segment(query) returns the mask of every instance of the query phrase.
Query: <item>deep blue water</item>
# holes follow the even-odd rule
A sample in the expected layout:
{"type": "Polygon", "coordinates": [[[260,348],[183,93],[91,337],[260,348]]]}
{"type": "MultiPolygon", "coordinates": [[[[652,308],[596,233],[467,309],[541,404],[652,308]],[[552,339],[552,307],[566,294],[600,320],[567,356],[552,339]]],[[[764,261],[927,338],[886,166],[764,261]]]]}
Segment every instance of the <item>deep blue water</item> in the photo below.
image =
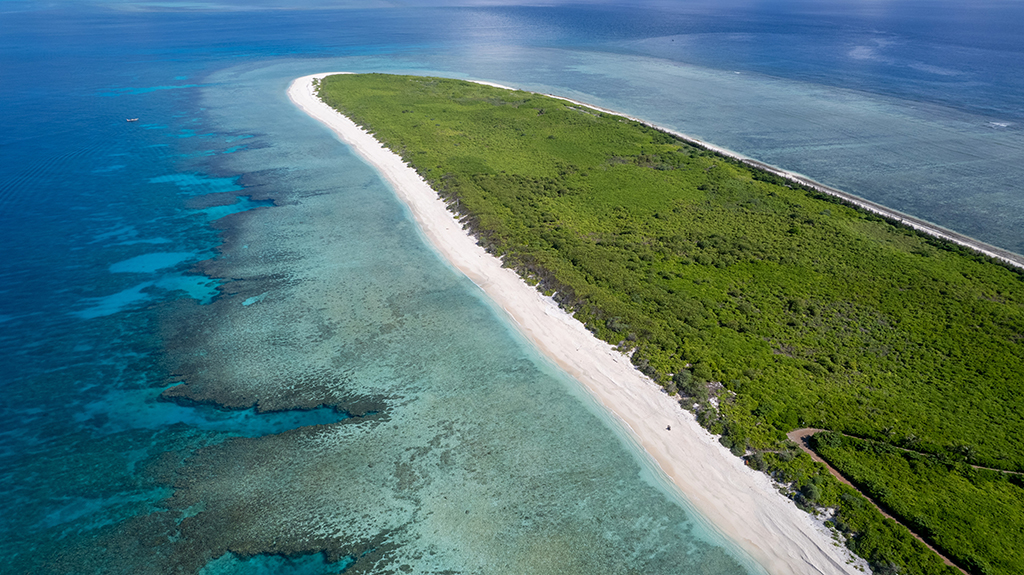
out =
{"type": "MultiPolygon", "coordinates": [[[[1020,253],[1024,251],[1024,5],[1018,2],[691,2],[640,7],[566,5],[530,7],[230,10],[200,4],[52,3],[0,2],[0,548],[20,572],[140,572],[178,541],[152,526],[177,511],[176,525],[201,508],[215,514],[220,497],[210,477],[227,474],[215,466],[250,457],[243,449],[301,435],[304,429],[355,429],[345,403],[309,399],[302,408],[258,413],[267,397],[230,411],[201,403],[160,400],[160,393],[183,377],[179,350],[211,333],[267,337],[240,314],[266,306],[286,290],[294,300],[318,276],[301,244],[261,238],[285,228],[297,238],[305,215],[290,221],[289,208],[313,204],[318,193],[342,194],[341,265],[361,270],[359,293],[386,292],[390,314],[407,300],[438,306],[438,317],[465,317],[465,323],[410,325],[411,310],[401,320],[383,320],[384,311],[350,325],[339,321],[317,328],[339,342],[324,369],[338,369],[350,392],[388,404],[383,421],[404,421],[406,403],[446,396],[442,382],[464,377],[404,358],[408,341],[390,338],[470,332],[473,325],[491,326],[473,339],[475,347],[454,335],[447,345],[466,372],[492,383],[553,386],[554,375],[419,242],[388,190],[327,134],[289,107],[283,95],[288,81],[301,75],[330,70],[415,72],[477,78],[575,97],[662,123],[1020,253]],[[134,541],[121,562],[98,565],[73,551],[134,541]],[[256,265],[241,255],[274,241],[266,260],[301,263],[252,279],[256,265]],[[378,246],[389,246],[403,273],[374,268],[378,246]],[[186,513],[167,501],[175,494],[191,502],[186,513]],[[490,372],[473,364],[482,352],[490,372]]],[[[606,479],[608,493],[636,490],[638,500],[609,495],[602,511],[637,508],[646,520],[680,526],[680,537],[690,537],[692,513],[650,485],[649,473],[626,454],[611,455],[626,471],[606,479]]],[[[206,572],[338,572],[355,560],[344,553],[329,560],[318,554],[207,556],[206,572]]],[[[550,398],[560,420],[591,417],[588,405],[566,390],[550,398]]],[[[491,556],[476,563],[460,555],[433,563],[431,568],[502,570],[491,556]]],[[[273,314],[283,332],[302,332],[313,321],[295,310],[273,314]]],[[[704,553],[724,571],[745,571],[742,552],[704,553]]],[[[426,536],[375,527],[383,540],[414,549],[426,536]]],[[[467,441],[452,448],[470,467],[485,465],[467,441]]],[[[399,517],[399,505],[367,497],[383,517],[399,517]]],[[[237,359],[246,347],[209,348],[210,357],[237,359]]],[[[285,363],[274,361],[252,373],[240,367],[217,377],[257,375],[285,363]]],[[[510,460],[543,459],[558,451],[509,454],[510,460]]],[[[632,545],[626,526],[609,537],[620,545],[632,545]]],[[[413,508],[422,513],[434,499],[421,492],[413,508]]],[[[347,316],[372,307],[356,297],[347,316]]],[[[444,355],[425,344],[413,357],[444,355]]],[[[266,341],[251,354],[274,358],[266,341]]],[[[612,430],[591,441],[617,442],[612,430]]]]}

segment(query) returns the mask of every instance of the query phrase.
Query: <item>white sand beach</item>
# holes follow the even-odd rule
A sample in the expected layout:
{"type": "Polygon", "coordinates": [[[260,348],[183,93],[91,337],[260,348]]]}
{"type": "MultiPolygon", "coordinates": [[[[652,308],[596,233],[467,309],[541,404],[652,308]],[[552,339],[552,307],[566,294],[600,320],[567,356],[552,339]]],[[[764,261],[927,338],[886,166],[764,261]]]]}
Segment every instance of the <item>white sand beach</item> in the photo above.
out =
{"type": "Polygon", "coordinates": [[[315,96],[312,80],[329,74],[319,74],[295,79],[287,94],[300,109],[325,124],[384,176],[404,203],[408,205],[422,231],[437,251],[487,293],[511,318],[535,346],[576,379],[606,408],[630,429],[634,437],[699,512],[769,572],[776,575],[823,573],[861,573],[849,562],[850,554],[832,540],[826,530],[776,491],[766,475],[748,469],[742,460],[730,454],[662,389],[635,369],[626,357],[592,335],[583,326],[490,255],[467,234],[431,188],[395,154],[384,148],[371,136],[315,96]]]}

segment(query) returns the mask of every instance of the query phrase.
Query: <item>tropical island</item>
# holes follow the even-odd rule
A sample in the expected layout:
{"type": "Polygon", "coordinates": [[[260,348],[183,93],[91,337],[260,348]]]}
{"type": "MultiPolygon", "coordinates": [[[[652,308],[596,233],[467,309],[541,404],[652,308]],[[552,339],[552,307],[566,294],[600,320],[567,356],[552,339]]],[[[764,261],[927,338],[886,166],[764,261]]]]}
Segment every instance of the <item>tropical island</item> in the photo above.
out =
{"type": "Polygon", "coordinates": [[[767,473],[801,509],[833,508],[830,527],[878,573],[1016,573],[1024,571],[1024,561],[1015,550],[1024,547],[1024,454],[1019,447],[1024,428],[1024,271],[1008,262],[864,208],[813,185],[622,116],[553,97],[450,79],[370,74],[329,76],[315,82],[318,96],[394,152],[436,191],[479,245],[621,353],[749,467],[767,473]],[[842,484],[786,435],[803,427],[827,431],[810,435],[809,446],[852,485],[842,484]],[[925,542],[954,563],[949,566],[925,542]]]}

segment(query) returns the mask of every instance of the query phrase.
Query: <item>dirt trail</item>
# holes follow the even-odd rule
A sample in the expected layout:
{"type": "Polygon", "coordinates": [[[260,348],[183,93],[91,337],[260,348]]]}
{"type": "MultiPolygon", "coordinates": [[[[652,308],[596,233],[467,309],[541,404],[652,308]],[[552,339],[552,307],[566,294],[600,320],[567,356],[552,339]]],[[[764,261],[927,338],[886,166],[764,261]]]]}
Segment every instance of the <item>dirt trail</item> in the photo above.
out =
{"type": "Polygon", "coordinates": [[[809,446],[808,441],[811,436],[827,430],[812,428],[802,428],[788,432],[787,437],[795,443],[815,461],[823,464],[832,475],[842,483],[851,487],[857,491],[872,503],[882,515],[906,527],[912,535],[941,558],[946,565],[956,568],[964,575],[968,575],[966,571],[958,566],[942,553],[936,549],[912,529],[885,511],[877,501],[859,489],[813,450],[809,446]]]}

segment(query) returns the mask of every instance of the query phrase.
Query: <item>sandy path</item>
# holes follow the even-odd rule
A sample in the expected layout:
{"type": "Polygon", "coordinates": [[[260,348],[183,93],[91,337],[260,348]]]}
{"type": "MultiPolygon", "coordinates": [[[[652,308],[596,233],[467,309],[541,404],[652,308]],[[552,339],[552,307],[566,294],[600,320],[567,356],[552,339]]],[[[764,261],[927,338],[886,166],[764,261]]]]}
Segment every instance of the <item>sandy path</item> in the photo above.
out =
{"type": "Polygon", "coordinates": [[[813,428],[803,428],[792,431],[787,434],[788,439],[796,444],[815,461],[823,464],[830,473],[840,482],[852,488],[862,495],[884,516],[906,527],[914,537],[941,558],[945,564],[955,568],[966,575],[966,571],[955,564],[949,558],[934,547],[915,531],[887,512],[878,501],[862,491],[825,460],[809,447],[809,437],[828,430],[813,428]]]}
{"type": "Polygon", "coordinates": [[[733,456],[657,385],[637,371],[626,357],[592,335],[578,322],[492,257],[467,234],[431,188],[395,154],[381,146],[374,138],[314,96],[312,80],[328,74],[320,74],[296,79],[288,90],[289,97],[303,111],[328,126],[389,182],[400,199],[407,204],[426,238],[441,255],[478,285],[494,301],[502,307],[532,344],[580,382],[605,407],[630,429],[634,439],[649,454],[696,509],[772,574],[861,573],[848,564],[849,554],[833,542],[826,531],[775,490],[767,476],[746,468],[742,460],[733,456]]]}

